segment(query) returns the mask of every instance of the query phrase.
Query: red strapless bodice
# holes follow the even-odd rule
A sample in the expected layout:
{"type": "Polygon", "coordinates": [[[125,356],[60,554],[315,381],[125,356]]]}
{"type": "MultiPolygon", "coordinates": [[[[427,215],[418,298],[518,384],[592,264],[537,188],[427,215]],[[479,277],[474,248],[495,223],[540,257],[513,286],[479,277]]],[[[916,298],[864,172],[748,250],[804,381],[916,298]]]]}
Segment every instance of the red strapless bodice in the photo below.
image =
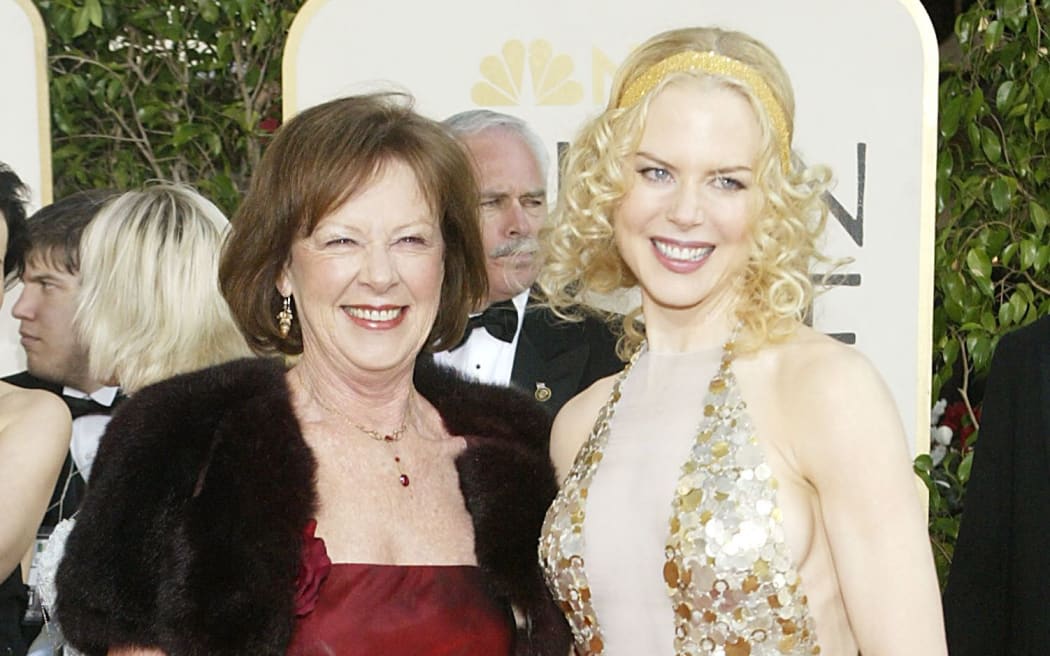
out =
{"type": "Polygon", "coordinates": [[[402,654],[417,656],[505,656],[511,654],[514,637],[513,619],[509,608],[499,604],[487,593],[480,569],[473,566],[416,566],[357,564],[334,564],[320,591],[316,606],[308,615],[298,618],[288,656],[369,656],[402,654]]]}

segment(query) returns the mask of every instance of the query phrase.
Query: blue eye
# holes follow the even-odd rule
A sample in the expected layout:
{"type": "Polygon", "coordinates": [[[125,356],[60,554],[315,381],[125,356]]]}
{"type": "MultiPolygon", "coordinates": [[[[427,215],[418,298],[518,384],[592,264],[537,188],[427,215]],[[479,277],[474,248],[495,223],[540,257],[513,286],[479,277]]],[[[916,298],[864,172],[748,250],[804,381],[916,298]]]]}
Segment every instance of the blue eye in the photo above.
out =
{"type": "Polygon", "coordinates": [[[718,188],[728,190],[741,190],[746,189],[746,185],[738,179],[727,176],[719,176],[715,178],[715,183],[718,188]]]}
{"type": "Polygon", "coordinates": [[[641,176],[648,180],[656,182],[667,182],[672,180],[673,178],[670,172],[664,168],[656,167],[643,167],[638,171],[641,176]]]}

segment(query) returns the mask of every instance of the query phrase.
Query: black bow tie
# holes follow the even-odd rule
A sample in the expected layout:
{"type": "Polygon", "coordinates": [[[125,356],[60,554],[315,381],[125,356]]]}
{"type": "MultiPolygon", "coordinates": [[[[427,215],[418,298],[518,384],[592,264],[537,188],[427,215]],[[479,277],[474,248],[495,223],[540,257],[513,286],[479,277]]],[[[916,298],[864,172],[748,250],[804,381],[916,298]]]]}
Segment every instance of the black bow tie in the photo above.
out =
{"type": "Polygon", "coordinates": [[[83,398],[63,395],[63,400],[67,405],[73,419],[87,415],[109,415],[112,411],[112,407],[104,405],[90,398],[83,398]]]}
{"type": "Polygon", "coordinates": [[[464,339],[464,343],[473,330],[480,327],[484,329],[495,338],[508,343],[512,342],[517,329],[518,319],[517,309],[511,300],[506,300],[491,305],[480,314],[470,317],[464,339]]]}

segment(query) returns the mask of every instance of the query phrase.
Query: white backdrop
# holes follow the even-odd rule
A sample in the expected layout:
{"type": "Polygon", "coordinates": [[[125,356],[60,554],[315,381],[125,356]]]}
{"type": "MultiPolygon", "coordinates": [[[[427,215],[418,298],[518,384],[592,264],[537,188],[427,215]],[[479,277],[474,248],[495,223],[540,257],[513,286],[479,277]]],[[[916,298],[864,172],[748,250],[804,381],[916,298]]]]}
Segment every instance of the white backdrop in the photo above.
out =
{"type": "MultiPolygon", "coordinates": [[[[47,86],[46,39],[42,20],[30,0],[0,0],[0,87],[4,94],[0,106],[0,160],[11,167],[30,188],[32,195],[30,212],[51,201],[52,187],[48,90],[47,86]]],[[[6,291],[0,314],[0,376],[24,369],[24,354],[18,341],[17,324],[10,315],[10,310],[20,291],[20,287],[6,291]]]]}
{"type": "Polygon", "coordinates": [[[630,49],[656,32],[675,27],[706,24],[745,30],[770,45],[792,76],[797,98],[795,149],[808,161],[830,163],[839,178],[832,205],[838,205],[838,218],[828,223],[826,253],[854,260],[840,271],[851,284],[837,287],[820,298],[814,310],[814,326],[852,341],[877,365],[895,395],[909,435],[918,451],[927,448],[930,384],[930,339],[936,128],[937,47],[933,29],[918,0],[733,0],[651,0],[641,12],[637,3],[607,0],[537,0],[527,3],[487,0],[450,0],[439,3],[393,3],[388,0],[308,0],[295,20],[284,55],[284,116],[332,98],[369,89],[399,87],[414,93],[419,111],[437,119],[479,105],[514,114],[530,122],[547,141],[554,162],[557,142],[569,142],[579,125],[604,105],[613,71],[630,49]]]}

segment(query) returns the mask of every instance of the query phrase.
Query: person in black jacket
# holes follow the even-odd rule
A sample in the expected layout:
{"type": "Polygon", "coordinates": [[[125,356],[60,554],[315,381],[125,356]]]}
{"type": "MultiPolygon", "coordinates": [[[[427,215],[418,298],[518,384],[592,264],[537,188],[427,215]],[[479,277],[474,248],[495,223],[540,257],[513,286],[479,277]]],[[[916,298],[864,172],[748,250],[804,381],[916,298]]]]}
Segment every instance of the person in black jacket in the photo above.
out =
{"type": "Polygon", "coordinates": [[[1050,643],[1050,431],[1050,315],[1002,337],[993,358],[984,396],[982,415],[957,543],[944,596],[945,621],[951,656],[1033,656],[1045,654],[1050,643]]]}
{"type": "Polygon", "coordinates": [[[547,190],[548,156],[540,137],[520,118],[484,109],[461,112],[442,122],[468,149],[480,189],[480,224],[489,290],[482,312],[472,314],[464,340],[452,350],[435,355],[437,361],[483,382],[515,386],[532,395],[552,417],[570,399],[597,380],[621,370],[625,364],[616,354],[617,334],[597,315],[582,315],[577,322],[560,319],[531,292],[540,267],[537,234],[548,218],[547,190]]]}

